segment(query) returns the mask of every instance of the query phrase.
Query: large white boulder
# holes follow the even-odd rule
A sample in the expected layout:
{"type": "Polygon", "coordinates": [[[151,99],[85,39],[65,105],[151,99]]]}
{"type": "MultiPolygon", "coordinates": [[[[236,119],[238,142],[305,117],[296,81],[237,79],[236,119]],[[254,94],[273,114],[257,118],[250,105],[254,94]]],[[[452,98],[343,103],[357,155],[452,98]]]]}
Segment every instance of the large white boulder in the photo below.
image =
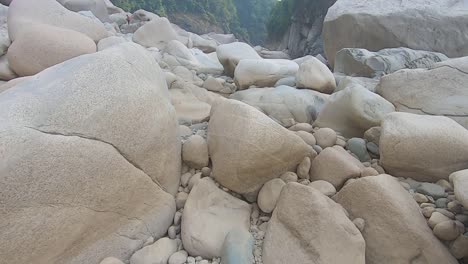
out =
{"type": "Polygon", "coordinates": [[[230,77],[234,77],[234,73],[237,65],[243,59],[262,59],[258,54],[252,47],[245,43],[241,42],[232,42],[234,43],[224,44],[217,47],[216,51],[219,62],[223,65],[225,73],[230,77]]]}
{"type": "Polygon", "coordinates": [[[372,51],[376,51],[387,48],[407,47],[413,49],[439,52],[451,57],[459,57],[468,55],[468,32],[459,30],[468,26],[468,11],[465,0],[439,1],[416,0],[412,1],[388,0],[338,0],[328,11],[324,21],[323,32],[324,49],[329,61],[333,66],[335,59],[335,54],[343,48],[364,48],[372,51]],[[421,28],[429,28],[433,30],[421,30],[421,28]]]}
{"type": "Polygon", "coordinates": [[[419,181],[431,181],[435,182],[441,179],[448,179],[449,175],[456,171],[468,168],[468,131],[454,121],[446,117],[417,115],[408,113],[395,112],[386,116],[382,125],[382,129],[379,146],[381,159],[381,164],[389,174],[396,176],[409,177],[419,181]]]}
{"type": "Polygon", "coordinates": [[[100,21],[105,22],[110,22],[110,20],[107,8],[106,2],[103,0],[59,0],[57,1],[63,5],[63,6],[69,10],[76,12],[83,11],[91,11],[100,21]]]}
{"type": "Polygon", "coordinates": [[[268,225],[264,242],[262,258],[264,263],[273,264],[293,263],[297,264],[324,263],[338,263],[365,264],[365,242],[360,232],[347,216],[341,206],[312,187],[305,186],[297,183],[290,183],[283,188],[276,208],[268,225]]]}
{"type": "Polygon", "coordinates": [[[230,231],[236,229],[244,230],[248,232],[250,224],[250,220],[251,206],[247,203],[230,195],[217,187],[211,178],[206,177],[200,180],[193,188],[190,193],[184,208],[182,219],[181,235],[184,248],[193,256],[201,256],[207,258],[220,257],[222,252],[222,246],[225,239],[230,231]]]}
{"type": "Polygon", "coordinates": [[[418,263],[437,264],[441,263],[454,264],[458,263],[445,246],[434,236],[414,199],[399,183],[396,179],[388,175],[380,175],[361,178],[346,185],[333,198],[348,211],[352,219],[359,218],[363,219],[365,224],[362,234],[366,242],[366,264],[418,263]]]}
{"type": "Polygon", "coordinates": [[[452,183],[453,183],[455,195],[457,199],[457,200],[461,202],[465,208],[468,208],[468,170],[464,170],[452,173],[449,177],[452,183]]]}
{"type": "Polygon", "coordinates": [[[378,77],[395,72],[401,69],[428,68],[439,62],[449,59],[444,54],[433,52],[409,49],[407,48],[396,48],[384,49],[377,52],[371,52],[365,49],[353,48],[345,48],[337,52],[335,62],[335,66],[334,71],[340,73],[350,76],[370,77],[368,78],[378,77]]]}
{"type": "Polygon", "coordinates": [[[238,100],[253,106],[261,111],[277,122],[284,126],[290,126],[296,123],[313,123],[328,100],[329,96],[312,90],[304,89],[298,89],[287,86],[279,86],[274,88],[252,88],[234,93],[229,97],[232,99],[238,100]]]}
{"type": "Polygon", "coordinates": [[[7,54],[9,65],[19,76],[26,76],[33,75],[47,68],[78,56],[96,52],[96,45],[92,39],[79,32],[63,28],[42,24],[31,26],[28,29],[22,30],[10,47],[7,54]]]}
{"type": "Polygon", "coordinates": [[[438,63],[427,69],[403,70],[382,77],[380,82],[375,91],[396,106],[397,111],[407,112],[424,115],[444,115],[456,121],[467,129],[468,127],[468,89],[465,88],[468,81],[468,57],[463,57],[438,63]]]}
{"type": "Polygon", "coordinates": [[[294,62],[290,60],[276,59],[242,59],[240,61],[235,69],[234,75],[234,79],[239,89],[246,89],[251,86],[262,87],[273,87],[277,81],[283,78],[294,76],[300,67],[294,62]]]}
{"type": "Polygon", "coordinates": [[[259,190],[263,184],[270,180],[278,177],[283,173],[296,167],[310,152],[310,147],[298,136],[283,127],[253,107],[235,100],[225,100],[212,107],[211,116],[208,128],[208,141],[209,151],[213,166],[212,174],[217,181],[224,186],[241,194],[250,194],[259,190]]]}
{"type": "Polygon", "coordinates": [[[0,189],[0,199],[3,205],[0,217],[7,225],[0,225],[0,254],[6,263],[99,263],[104,257],[113,256],[126,261],[149,237],[159,238],[164,235],[172,222],[176,207],[171,193],[175,193],[179,185],[180,169],[180,140],[177,136],[178,126],[163,77],[156,63],[143,48],[135,44],[124,44],[118,47],[73,59],[45,70],[0,94],[0,189]]]}
{"type": "Polygon", "coordinates": [[[95,21],[79,14],[68,10],[57,2],[56,0],[43,0],[39,1],[21,0],[14,0],[9,7],[8,12],[8,23],[9,37],[13,42],[17,37],[21,31],[29,29],[32,26],[39,24],[44,24],[81,32],[97,42],[103,38],[108,37],[108,34],[103,24],[95,21]]]}
{"type": "Polygon", "coordinates": [[[396,110],[393,105],[380,96],[360,86],[349,86],[346,88],[330,96],[328,102],[322,109],[314,123],[317,127],[327,127],[339,132],[344,136],[348,138],[355,137],[362,137],[365,131],[372,127],[379,126],[385,115],[396,110]]]}
{"type": "Polygon", "coordinates": [[[133,41],[143,46],[148,47],[154,47],[162,49],[172,40],[177,40],[177,35],[167,18],[161,17],[159,18],[154,18],[149,22],[145,24],[136,31],[133,36],[133,41]]]}
{"type": "Polygon", "coordinates": [[[296,75],[296,82],[298,87],[312,89],[323,93],[330,94],[335,90],[336,86],[335,79],[333,73],[329,70],[327,66],[320,61],[314,57],[310,57],[310,58],[301,63],[300,64],[299,69],[296,75]]]}
{"type": "Polygon", "coordinates": [[[9,81],[18,77],[18,76],[11,68],[6,55],[2,55],[4,56],[0,56],[0,80],[9,81]]]}

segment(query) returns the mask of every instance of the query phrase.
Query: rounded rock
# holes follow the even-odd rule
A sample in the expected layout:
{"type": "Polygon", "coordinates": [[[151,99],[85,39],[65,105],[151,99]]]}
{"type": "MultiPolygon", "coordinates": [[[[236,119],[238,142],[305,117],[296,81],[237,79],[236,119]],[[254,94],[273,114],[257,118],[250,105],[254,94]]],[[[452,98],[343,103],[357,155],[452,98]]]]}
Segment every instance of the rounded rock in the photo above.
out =
{"type": "Polygon", "coordinates": [[[302,162],[298,165],[297,170],[296,172],[298,177],[301,179],[309,179],[309,173],[311,166],[311,161],[309,157],[305,157],[302,162]]]}
{"type": "Polygon", "coordinates": [[[125,263],[120,260],[116,258],[112,257],[108,257],[104,259],[99,263],[102,264],[123,264],[125,263]]]}
{"type": "Polygon", "coordinates": [[[431,216],[428,221],[428,223],[431,228],[435,228],[436,225],[443,222],[448,221],[450,221],[450,218],[438,212],[433,212],[431,216]]]}
{"type": "Polygon", "coordinates": [[[325,148],[334,146],[337,140],[337,136],[336,132],[332,129],[328,128],[319,128],[314,134],[314,136],[316,140],[318,145],[323,149],[325,148]]]}
{"type": "Polygon", "coordinates": [[[175,199],[176,203],[176,206],[177,210],[184,207],[188,197],[188,194],[184,192],[178,192],[175,199]]]}
{"type": "Polygon", "coordinates": [[[458,227],[455,222],[456,221],[446,221],[439,223],[434,227],[433,231],[435,236],[442,240],[449,241],[451,241],[455,239],[460,235],[460,231],[458,227]]]}
{"type": "Polygon", "coordinates": [[[183,264],[187,261],[188,255],[188,254],[185,250],[181,250],[181,251],[176,252],[170,256],[168,263],[169,264],[183,264]]]}
{"type": "Polygon", "coordinates": [[[361,170],[361,177],[374,176],[378,176],[379,174],[379,172],[373,168],[371,167],[366,167],[361,170]]]}
{"type": "Polygon", "coordinates": [[[280,177],[285,183],[293,182],[297,182],[298,181],[298,177],[296,173],[292,172],[287,172],[283,173],[280,177]]]}
{"type": "Polygon", "coordinates": [[[266,213],[271,213],[274,209],[276,206],[277,201],[280,195],[282,188],[286,185],[283,180],[279,179],[273,179],[264,184],[264,185],[261,189],[258,195],[258,200],[257,198],[258,205],[261,210],[266,213]]]}
{"type": "Polygon", "coordinates": [[[297,131],[296,134],[297,135],[303,139],[308,145],[313,146],[316,144],[316,140],[314,136],[311,133],[303,131],[297,131]]]}
{"type": "Polygon", "coordinates": [[[186,142],[184,142],[182,149],[182,156],[185,163],[189,166],[193,168],[200,169],[204,167],[208,166],[209,159],[208,152],[208,146],[206,140],[202,137],[198,135],[190,136],[186,142]]]}
{"type": "Polygon", "coordinates": [[[358,157],[361,162],[370,161],[371,159],[369,153],[368,153],[365,140],[361,138],[352,138],[350,139],[349,139],[346,146],[348,150],[349,150],[358,157]]]}
{"type": "Polygon", "coordinates": [[[316,180],[318,181],[314,181],[308,184],[308,186],[313,188],[317,190],[323,194],[330,197],[336,194],[336,188],[330,183],[326,181],[322,180],[316,180]]]}

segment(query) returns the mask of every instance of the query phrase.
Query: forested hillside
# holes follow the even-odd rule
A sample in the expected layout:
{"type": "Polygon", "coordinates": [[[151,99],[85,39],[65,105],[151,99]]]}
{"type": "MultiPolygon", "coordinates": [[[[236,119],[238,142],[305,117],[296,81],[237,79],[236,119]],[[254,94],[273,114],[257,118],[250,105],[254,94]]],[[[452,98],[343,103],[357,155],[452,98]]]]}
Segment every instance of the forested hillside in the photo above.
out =
{"type": "Polygon", "coordinates": [[[253,44],[262,44],[267,35],[265,26],[271,10],[276,0],[114,0],[113,3],[119,6],[126,10],[134,11],[140,9],[144,9],[158,14],[162,16],[166,16],[175,23],[187,29],[199,34],[206,33],[217,29],[226,33],[234,33],[239,39],[247,41],[253,44]]]}

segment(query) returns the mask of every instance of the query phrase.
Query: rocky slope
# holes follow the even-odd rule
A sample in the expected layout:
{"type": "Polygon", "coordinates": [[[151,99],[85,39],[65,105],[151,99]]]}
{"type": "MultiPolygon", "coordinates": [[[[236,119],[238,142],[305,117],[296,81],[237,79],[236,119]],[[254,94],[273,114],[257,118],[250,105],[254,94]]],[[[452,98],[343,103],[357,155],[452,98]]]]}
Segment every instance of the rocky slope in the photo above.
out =
{"type": "MultiPolygon", "coordinates": [[[[444,38],[437,43],[430,35],[421,33],[419,42],[404,42],[401,35],[385,35],[385,41],[403,46],[373,51],[364,46],[324,47],[335,58],[333,72],[318,58],[307,56],[291,60],[281,52],[255,49],[224,34],[199,35],[183,30],[166,19],[142,10],[129,14],[105,0],[32,1],[12,0],[0,6],[0,177],[0,263],[193,264],[270,264],[295,263],[299,264],[468,263],[468,103],[464,84],[468,81],[468,57],[450,58],[465,55],[463,49],[450,49],[466,32],[466,28],[450,25],[456,17],[462,24],[468,11],[450,14],[450,10],[461,5],[459,0],[439,11],[440,5],[421,6],[386,0],[398,13],[368,4],[366,17],[379,18],[384,11],[392,22],[407,12],[438,13],[442,18],[436,24],[429,15],[415,18],[419,24],[434,23],[444,38]]],[[[360,16],[352,9],[342,10],[350,1],[338,0],[325,19],[328,37],[334,43],[341,43],[341,36],[328,33],[340,31],[341,23],[333,22],[338,9],[342,17],[360,16]]],[[[360,38],[372,40],[377,32],[361,31],[360,38]]]]}

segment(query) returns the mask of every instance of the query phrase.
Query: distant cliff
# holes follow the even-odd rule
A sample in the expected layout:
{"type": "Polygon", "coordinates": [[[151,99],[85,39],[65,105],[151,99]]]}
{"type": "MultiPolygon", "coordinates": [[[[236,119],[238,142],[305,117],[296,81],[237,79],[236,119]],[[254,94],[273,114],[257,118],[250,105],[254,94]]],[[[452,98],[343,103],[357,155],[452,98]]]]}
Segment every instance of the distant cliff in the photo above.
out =
{"type": "Polygon", "coordinates": [[[323,54],[322,30],[323,22],[328,10],[337,0],[284,0],[277,3],[272,12],[268,25],[269,49],[287,50],[291,57],[295,58],[310,54],[311,55],[323,54]]]}

